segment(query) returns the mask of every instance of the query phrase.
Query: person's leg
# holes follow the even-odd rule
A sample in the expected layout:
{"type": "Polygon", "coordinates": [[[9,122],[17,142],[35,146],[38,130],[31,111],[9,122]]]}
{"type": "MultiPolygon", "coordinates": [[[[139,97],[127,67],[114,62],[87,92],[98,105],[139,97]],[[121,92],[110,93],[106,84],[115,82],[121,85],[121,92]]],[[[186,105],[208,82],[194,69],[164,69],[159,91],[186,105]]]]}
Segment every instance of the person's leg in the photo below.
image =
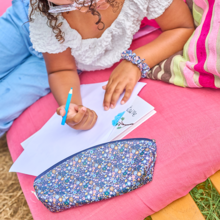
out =
{"type": "Polygon", "coordinates": [[[11,6],[0,18],[0,79],[4,77],[14,68],[22,62],[26,58],[31,55],[20,32],[20,28],[23,23],[23,22],[20,18],[15,11],[15,6],[11,6]]]}
{"type": "Polygon", "coordinates": [[[0,137],[9,129],[13,122],[13,120],[17,118],[23,111],[37,100],[50,92],[46,68],[44,60],[32,55],[31,55],[21,64],[15,68],[6,76],[4,78],[0,83],[0,137]]]}
{"type": "Polygon", "coordinates": [[[29,23],[28,12],[29,0],[12,0],[12,6],[8,8],[6,12],[0,17],[0,80],[3,78],[15,68],[19,65],[28,57],[32,54],[42,59],[42,54],[37,52],[33,50],[32,44],[29,37],[29,23]]]}
{"type": "Polygon", "coordinates": [[[10,127],[14,119],[18,117],[25,109],[41,97],[45,95],[50,91],[49,88],[45,64],[41,54],[34,50],[30,41],[29,34],[28,12],[29,0],[13,0],[12,5],[0,18],[0,136],[2,136],[10,127]]]}

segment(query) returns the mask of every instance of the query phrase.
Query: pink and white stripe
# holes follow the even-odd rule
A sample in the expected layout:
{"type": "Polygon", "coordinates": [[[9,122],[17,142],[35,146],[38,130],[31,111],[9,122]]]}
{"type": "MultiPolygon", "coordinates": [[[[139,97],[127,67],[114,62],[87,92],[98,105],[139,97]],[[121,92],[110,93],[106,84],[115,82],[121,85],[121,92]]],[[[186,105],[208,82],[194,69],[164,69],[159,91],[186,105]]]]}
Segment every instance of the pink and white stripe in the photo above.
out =
{"type": "Polygon", "coordinates": [[[216,47],[218,35],[220,24],[220,1],[218,1],[216,0],[214,6],[213,13],[212,30],[209,37],[208,42],[208,49],[210,54],[207,59],[207,67],[209,72],[216,75],[220,77],[220,73],[218,71],[216,66],[217,60],[217,47],[216,47]],[[213,43],[214,42],[216,43],[213,43]]]}

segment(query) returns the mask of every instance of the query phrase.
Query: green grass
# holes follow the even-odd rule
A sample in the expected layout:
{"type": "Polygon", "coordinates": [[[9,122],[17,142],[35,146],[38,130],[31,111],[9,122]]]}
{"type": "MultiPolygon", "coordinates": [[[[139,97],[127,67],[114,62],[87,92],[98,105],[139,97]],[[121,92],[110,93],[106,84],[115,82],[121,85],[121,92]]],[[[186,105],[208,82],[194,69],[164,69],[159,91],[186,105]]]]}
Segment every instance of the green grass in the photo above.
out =
{"type": "MultiPolygon", "coordinates": [[[[194,200],[206,220],[220,220],[220,196],[212,184],[209,178],[206,181],[200,184],[199,184],[190,191],[190,194],[194,200]]],[[[145,220],[152,220],[150,216],[144,219],[145,220]]]]}
{"type": "Polygon", "coordinates": [[[190,191],[190,194],[194,200],[206,220],[220,220],[220,196],[212,184],[209,178],[206,181],[198,185],[190,191]]]}

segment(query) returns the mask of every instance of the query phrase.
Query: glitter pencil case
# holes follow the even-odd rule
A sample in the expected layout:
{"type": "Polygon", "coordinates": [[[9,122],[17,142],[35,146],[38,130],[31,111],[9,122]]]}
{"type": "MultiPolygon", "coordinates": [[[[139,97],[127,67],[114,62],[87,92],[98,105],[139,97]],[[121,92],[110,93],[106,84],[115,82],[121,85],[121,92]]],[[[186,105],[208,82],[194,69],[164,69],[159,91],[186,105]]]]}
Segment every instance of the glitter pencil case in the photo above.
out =
{"type": "Polygon", "coordinates": [[[45,171],[36,178],[34,182],[34,189],[39,200],[52,212],[59,212],[74,207],[80,206],[110,198],[124,194],[140,187],[152,181],[155,163],[157,155],[156,152],[156,144],[154,140],[139,138],[134,139],[128,139],[110,142],[95,146],[77,153],[61,161],[45,171]]]}

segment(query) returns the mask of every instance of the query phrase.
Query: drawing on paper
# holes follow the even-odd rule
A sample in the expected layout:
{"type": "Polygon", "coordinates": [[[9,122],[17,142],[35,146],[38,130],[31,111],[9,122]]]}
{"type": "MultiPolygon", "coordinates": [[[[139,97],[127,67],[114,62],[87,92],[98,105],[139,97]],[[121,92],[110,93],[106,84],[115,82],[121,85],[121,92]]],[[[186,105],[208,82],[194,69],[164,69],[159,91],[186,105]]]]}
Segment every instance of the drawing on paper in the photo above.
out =
{"type": "Polygon", "coordinates": [[[132,114],[132,116],[133,118],[136,114],[137,116],[137,111],[136,110],[132,108],[132,106],[126,110],[128,113],[132,114]]]}
{"type": "Polygon", "coordinates": [[[121,116],[123,116],[125,112],[121,112],[123,113],[120,113],[116,116],[115,117],[113,121],[112,119],[112,124],[113,126],[117,126],[117,129],[120,129],[126,126],[134,125],[132,124],[134,123],[126,124],[123,122],[125,119],[125,118],[121,116]]]}
{"type": "Polygon", "coordinates": [[[120,113],[116,116],[115,117],[113,121],[112,119],[112,124],[113,126],[117,126],[117,125],[119,121],[122,117],[124,115],[125,111],[121,113],[120,113]]]}

